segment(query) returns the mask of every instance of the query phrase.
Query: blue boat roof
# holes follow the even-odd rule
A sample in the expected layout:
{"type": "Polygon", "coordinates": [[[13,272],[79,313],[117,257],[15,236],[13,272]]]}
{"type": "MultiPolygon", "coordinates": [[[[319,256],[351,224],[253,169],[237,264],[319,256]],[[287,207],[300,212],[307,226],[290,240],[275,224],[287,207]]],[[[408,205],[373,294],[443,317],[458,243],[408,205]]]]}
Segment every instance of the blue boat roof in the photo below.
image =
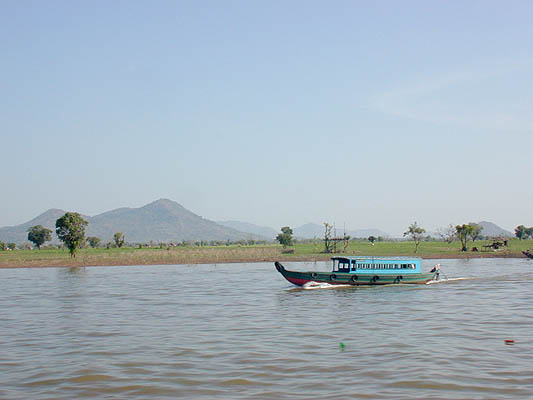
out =
{"type": "Polygon", "coordinates": [[[411,274],[420,273],[422,261],[421,257],[383,257],[361,256],[337,256],[332,258],[333,262],[333,272],[337,271],[345,273],[360,274],[397,274],[401,272],[401,274],[411,274]]]}
{"type": "Polygon", "coordinates": [[[417,261],[421,261],[421,257],[400,257],[402,256],[394,257],[385,257],[363,256],[346,256],[340,257],[333,257],[330,259],[340,261],[349,262],[353,260],[357,262],[380,261],[390,261],[388,262],[397,261],[411,261],[415,262],[417,261]]]}

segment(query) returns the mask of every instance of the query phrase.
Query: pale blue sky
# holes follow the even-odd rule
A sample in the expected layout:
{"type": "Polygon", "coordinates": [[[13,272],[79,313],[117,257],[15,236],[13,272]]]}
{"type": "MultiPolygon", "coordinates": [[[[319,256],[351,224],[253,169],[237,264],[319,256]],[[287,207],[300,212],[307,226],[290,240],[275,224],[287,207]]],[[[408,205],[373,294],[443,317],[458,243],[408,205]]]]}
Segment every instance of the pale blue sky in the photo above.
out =
{"type": "Polygon", "coordinates": [[[533,195],[531,150],[533,146],[533,2],[529,1],[132,1],[3,1],[0,14],[0,111],[2,188],[0,226],[20,224],[53,207],[94,215],[117,207],[138,207],[159,198],[168,198],[211,220],[235,219],[273,227],[328,222],[351,229],[376,228],[398,235],[414,220],[428,230],[456,223],[489,220],[509,230],[520,224],[533,226],[533,195]]]}

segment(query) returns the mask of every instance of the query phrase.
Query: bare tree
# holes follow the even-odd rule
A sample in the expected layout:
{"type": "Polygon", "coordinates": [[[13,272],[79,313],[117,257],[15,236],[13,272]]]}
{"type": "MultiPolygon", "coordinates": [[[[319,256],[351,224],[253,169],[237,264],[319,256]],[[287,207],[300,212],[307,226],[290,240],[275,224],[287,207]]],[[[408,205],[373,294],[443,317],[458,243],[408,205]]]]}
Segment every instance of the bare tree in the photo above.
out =
{"type": "Polygon", "coordinates": [[[473,242],[476,240],[481,238],[481,233],[483,229],[483,227],[479,224],[471,222],[469,224],[471,228],[469,234],[469,235],[473,242]]]}
{"type": "Polygon", "coordinates": [[[445,241],[448,243],[451,243],[456,239],[457,235],[456,228],[451,224],[446,227],[438,228],[437,231],[438,235],[445,241]]]}
{"type": "Polygon", "coordinates": [[[332,251],[332,232],[333,226],[329,224],[326,222],[325,224],[324,222],[325,230],[324,239],[325,249],[325,253],[331,253],[332,251]]]}

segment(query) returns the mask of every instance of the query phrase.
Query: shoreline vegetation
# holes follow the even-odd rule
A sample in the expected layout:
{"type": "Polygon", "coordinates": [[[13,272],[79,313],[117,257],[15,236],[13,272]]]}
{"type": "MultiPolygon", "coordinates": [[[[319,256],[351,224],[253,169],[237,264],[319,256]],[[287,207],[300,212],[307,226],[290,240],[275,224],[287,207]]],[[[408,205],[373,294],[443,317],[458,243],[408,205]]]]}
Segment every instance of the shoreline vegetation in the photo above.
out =
{"type": "Polygon", "coordinates": [[[415,245],[414,241],[389,241],[377,242],[373,245],[367,241],[350,241],[345,252],[324,253],[324,245],[322,241],[298,243],[286,248],[276,244],[215,246],[181,246],[157,248],[136,248],[132,247],[110,248],[87,248],[78,250],[75,258],[70,257],[68,249],[55,249],[0,251],[0,268],[78,267],[100,266],[167,265],[183,265],[206,264],[272,262],[277,261],[298,262],[328,261],[331,257],[344,255],[355,256],[415,256],[426,259],[487,258],[524,258],[522,251],[533,249],[533,240],[509,239],[508,246],[495,249],[486,247],[493,241],[479,240],[470,244],[468,252],[461,251],[461,243],[457,241],[450,243],[439,241],[427,241],[419,243],[418,252],[414,253],[415,245]],[[479,251],[471,251],[474,246],[479,251]]]}

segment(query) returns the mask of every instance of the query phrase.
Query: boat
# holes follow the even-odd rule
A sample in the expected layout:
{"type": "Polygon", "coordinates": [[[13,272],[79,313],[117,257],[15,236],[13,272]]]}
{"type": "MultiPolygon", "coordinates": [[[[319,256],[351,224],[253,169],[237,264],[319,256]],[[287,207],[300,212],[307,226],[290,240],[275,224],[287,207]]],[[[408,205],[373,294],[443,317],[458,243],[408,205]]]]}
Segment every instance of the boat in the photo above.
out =
{"type": "Polygon", "coordinates": [[[405,284],[424,284],[430,281],[439,279],[440,269],[440,263],[426,273],[421,272],[422,258],[392,257],[332,257],[332,272],[321,272],[317,271],[301,272],[287,270],[282,264],[276,261],[275,266],[285,279],[295,285],[302,286],[311,282],[335,285],[351,285],[355,286],[370,285],[405,284]]]}
{"type": "Polygon", "coordinates": [[[522,251],[523,254],[527,257],[531,259],[533,259],[533,253],[532,253],[528,250],[526,251],[522,251]]]}

